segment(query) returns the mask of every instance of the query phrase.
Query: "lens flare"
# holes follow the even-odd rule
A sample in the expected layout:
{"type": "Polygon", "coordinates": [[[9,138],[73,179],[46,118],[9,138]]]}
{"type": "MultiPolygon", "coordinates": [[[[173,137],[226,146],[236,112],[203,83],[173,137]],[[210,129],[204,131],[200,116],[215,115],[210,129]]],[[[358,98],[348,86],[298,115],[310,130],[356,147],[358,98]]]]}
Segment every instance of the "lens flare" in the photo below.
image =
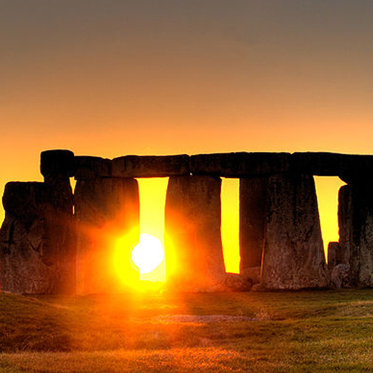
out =
{"type": "Polygon", "coordinates": [[[164,259],[164,251],[162,243],[159,239],[147,233],[140,234],[140,241],[138,245],[136,245],[132,252],[132,260],[137,267],[139,268],[140,274],[143,274],[151,272],[157,268],[161,264],[164,259]]]}

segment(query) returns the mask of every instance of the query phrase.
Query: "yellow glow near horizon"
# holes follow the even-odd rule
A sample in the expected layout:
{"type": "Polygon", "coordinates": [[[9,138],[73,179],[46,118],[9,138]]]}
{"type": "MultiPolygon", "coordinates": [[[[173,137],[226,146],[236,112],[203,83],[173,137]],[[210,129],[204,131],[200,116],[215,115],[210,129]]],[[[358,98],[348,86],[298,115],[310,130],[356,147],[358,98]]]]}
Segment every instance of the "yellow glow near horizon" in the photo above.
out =
{"type": "MultiPolygon", "coordinates": [[[[128,263],[130,263],[132,274],[134,267],[139,274],[138,279],[156,282],[164,282],[166,278],[166,264],[168,268],[168,274],[176,270],[176,264],[172,260],[172,253],[164,254],[164,217],[165,201],[168,178],[156,178],[152,179],[138,179],[140,191],[140,221],[142,242],[145,236],[149,238],[144,241],[157,242],[154,250],[151,242],[143,242],[130,251],[125,249],[116,260],[128,262],[125,270],[121,264],[119,270],[117,265],[117,271],[129,271],[128,263]],[[152,249],[156,257],[150,258],[153,256],[152,249]],[[167,257],[167,264],[164,258],[167,257]]],[[[222,224],[221,228],[225,266],[227,272],[239,273],[239,179],[223,179],[222,186],[222,224]]],[[[327,249],[329,241],[338,241],[338,190],[344,183],[337,177],[315,177],[315,181],[318,200],[320,218],[325,254],[327,258],[327,249]]],[[[126,281],[136,281],[123,274],[126,281]]],[[[137,286],[142,287],[137,280],[137,286]]]]}
{"type": "Polygon", "coordinates": [[[345,185],[345,183],[337,177],[323,177],[318,176],[314,177],[318,202],[320,221],[325,255],[327,260],[327,251],[329,242],[335,241],[339,241],[338,212],[338,193],[341,186],[345,185]]]}
{"type": "MultiPolygon", "coordinates": [[[[160,241],[161,246],[164,251],[164,216],[166,193],[168,182],[168,178],[138,178],[140,201],[140,229],[141,235],[145,234],[153,236],[160,241]]],[[[143,280],[155,282],[164,282],[166,275],[166,267],[165,260],[162,260],[160,264],[153,270],[149,272],[140,274],[140,279],[143,280]]]]}
{"type": "Polygon", "coordinates": [[[222,181],[221,202],[222,208],[222,220],[221,229],[223,249],[224,259],[226,270],[228,272],[239,273],[239,264],[240,260],[239,247],[239,179],[229,179],[223,178],[222,181]]]}
{"type": "Polygon", "coordinates": [[[145,274],[153,271],[161,264],[164,259],[164,249],[162,244],[160,240],[152,235],[143,232],[140,236],[140,241],[135,247],[132,252],[132,260],[137,267],[139,268],[140,274],[145,274]]]}
{"type": "Polygon", "coordinates": [[[139,269],[132,259],[132,253],[134,246],[133,241],[134,234],[136,233],[132,232],[119,238],[115,243],[113,262],[115,270],[123,286],[136,289],[139,285],[140,278],[139,269]]]}

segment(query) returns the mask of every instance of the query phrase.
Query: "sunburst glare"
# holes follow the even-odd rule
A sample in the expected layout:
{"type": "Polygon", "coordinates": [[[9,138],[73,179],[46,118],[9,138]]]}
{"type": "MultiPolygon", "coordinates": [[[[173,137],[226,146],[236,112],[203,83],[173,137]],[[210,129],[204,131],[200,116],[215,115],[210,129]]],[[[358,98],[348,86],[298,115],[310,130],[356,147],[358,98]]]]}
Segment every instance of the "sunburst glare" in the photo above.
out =
{"type": "Polygon", "coordinates": [[[143,274],[151,272],[157,268],[161,264],[164,259],[164,251],[163,246],[160,240],[152,235],[146,233],[140,234],[140,242],[135,247],[132,252],[132,261],[139,267],[140,274],[143,274]]]}

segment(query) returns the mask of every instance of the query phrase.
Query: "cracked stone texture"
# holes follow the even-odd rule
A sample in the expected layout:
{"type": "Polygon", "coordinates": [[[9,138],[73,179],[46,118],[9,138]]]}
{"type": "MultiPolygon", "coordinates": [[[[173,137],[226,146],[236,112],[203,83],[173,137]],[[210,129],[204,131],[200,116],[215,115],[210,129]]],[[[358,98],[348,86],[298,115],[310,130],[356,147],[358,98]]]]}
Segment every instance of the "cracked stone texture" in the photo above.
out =
{"type": "Polygon", "coordinates": [[[114,268],[114,257],[118,238],[125,236],[124,245],[121,249],[125,251],[126,259],[122,264],[123,277],[134,280],[139,280],[139,273],[137,269],[131,266],[130,260],[131,250],[139,242],[139,194],[137,180],[130,178],[98,178],[87,180],[78,180],[75,189],[75,209],[77,221],[77,294],[102,293],[114,293],[122,290],[130,284],[121,281],[114,268]]]}
{"type": "Polygon", "coordinates": [[[170,178],[167,191],[165,213],[165,239],[166,263],[170,264],[167,269],[167,276],[170,286],[182,291],[216,291],[225,289],[224,285],[225,277],[225,270],[222,247],[220,225],[221,227],[221,202],[220,198],[221,184],[221,179],[208,176],[175,176],[170,178]]]}
{"type": "Polygon", "coordinates": [[[312,175],[289,174],[285,175],[277,175],[269,177],[268,188],[267,222],[266,224],[262,271],[261,286],[267,289],[284,289],[295,290],[305,288],[322,288],[328,286],[329,282],[323,247],[314,181],[312,175]]]}
{"type": "Polygon", "coordinates": [[[65,189],[61,196],[57,197],[56,189],[47,184],[32,182],[27,183],[11,182],[6,185],[3,198],[3,203],[6,214],[0,233],[0,283],[2,291],[15,293],[34,294],[71,293],[75,291],[75,269],[74,256],[70,254],[73,249],[72,233],[72,195],[70,185],[64,185],[59,189],[65,189]]]}

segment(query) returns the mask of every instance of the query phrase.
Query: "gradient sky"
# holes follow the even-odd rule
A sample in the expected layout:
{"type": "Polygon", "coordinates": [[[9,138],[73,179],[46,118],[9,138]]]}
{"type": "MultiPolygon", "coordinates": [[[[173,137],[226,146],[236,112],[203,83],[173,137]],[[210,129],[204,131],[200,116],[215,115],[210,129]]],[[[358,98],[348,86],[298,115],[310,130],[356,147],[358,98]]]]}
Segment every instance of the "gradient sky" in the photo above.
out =
{"type": "Polygon", "coordinates": [[[96,155],[109,158],[127,154],[164,154],[242,151],[332,151],[346,153],[373,154],[373,0],[157,0],[7,0],[0,1],[0,189],[10,180],[41,180],[38,170],[40,151],[55,148],[71,149],[78,155],[96,155]]]}

